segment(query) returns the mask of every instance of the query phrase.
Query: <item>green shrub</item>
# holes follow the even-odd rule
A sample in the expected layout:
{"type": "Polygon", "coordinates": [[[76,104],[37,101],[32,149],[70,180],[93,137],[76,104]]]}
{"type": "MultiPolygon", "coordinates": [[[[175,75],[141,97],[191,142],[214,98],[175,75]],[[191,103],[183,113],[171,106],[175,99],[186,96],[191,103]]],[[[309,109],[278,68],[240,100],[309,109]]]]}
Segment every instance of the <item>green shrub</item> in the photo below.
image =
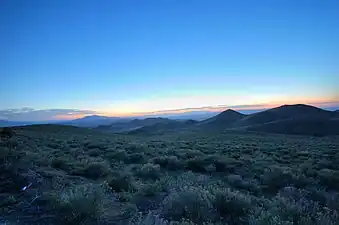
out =
{"type": "Polygon", "coordinates": [[[232,173],[235,171],[236,167],[241,166],[241,164],[242,164],[240,160],[238,160],[231,158],[221,157],[217,157],[219,158],[215,158],[214,163],[216,170],[216,172],[227,172],[232,173]]]}
{"type": "Polygon", "coordinates": [[[205,154],[200,151],[187,149],[187,150],[184,151],[179,153],[178,155],[181,156],[179,157],[185,160],[190,159],[196,157],[203,157],[204,155],[205,154]]]}
{"type": "Polygon", "coordinates": [[[86,167],[79,170],[74,171],[73,174],[83,176],[95,180],[106,176],[110,174],[111,170],[111,169],[107,163],[103,162],[92,162],[89,164],[84,166],[86,167]]]}
{"type": "Polygon", "coordinates": [[[147,179],[158,179],[160,176],[160,167],[161,166],[150,163],[149,163],[142,165],[140,169],[137,171],[137,175],[142,178],[147,179]]]}
{"type": "Polygon", "coordinates": [[[227,176],[226,180],[228,184],[234,188],[246,190],[251,192],[255,194],[258,194],[260,191],[260,187],[256,181],[257,180],[252,179],[248,180],[244,180],[241,175],[231,174],[227,176]]]}
{"type": "Polygon", "coordinates": [[[127,156],[124,161],[127,163],[138,163],[140,164],[145,162],[146,160],[144,153],[134,153],[127,155],[127,156]]]}
{"type": "Polygon", "coordinates": [[[196,157],[187,160],[186,168],[194,172],[202,172],[202,173],[207,171],[206,168],[208,165],[204,160],[204,158],[202,157],[196,157]]]}
{"type": "Polygon", "coordinates": [[[107,153],[107,157],[108,157],[113,160],[120,161],[127,161],[128,156],[127,155],[126,151],[124,150],[118,150],[114,151],[107,153]]]}
{"type": "Polygon", "coordinates": [[[286,171],[282,168],[277,167],[273,167],[266,170],[262,177],[263,188],[266,192],[271,193],[275,193],[282,188],[288,186],[290,186],[294,183],[292,174],[288,171],[286,171]]]}
{"type": "Polygon", "coordinates": [[[134,190],[134,186],[132,177],[130,174],[126,173],[114,173],[110,179],[108,180],[108,184],[112,189],[113,190],[117,192],[128,191],[132,191],[134,190]]]}
{"type": "Polygon", "coordinates": [[[144,184],[142,186],[139,193],[144,196],[154,196],[158,193],[165,191],[167,187],[167,184],[168,180],[166,179],[161,179],[150,183],[144,184]]]}
{"type": "Polygon", "coordinates": [[[84,146],[88,149],[95,149],[106,150],[108,147],[107,148],[106,144],[102,143],[85,143],[85,144],[84,146]]]}
{"type": "Polygon", "coordinates": [[[234,187],[238,187],[242,186],[243,180],[241,176],[236,174],[231,174],[227,176],[227,180],[230,185],[234,187]]]}
{"type": "Polygon", "coordinates": [[[336,225],[339,220],[338,211],[329,209],[329,208],[321,206],[317,202],[307,199],[307,194],[299,189],[292,187],[286,187],[279,192],[274,198],[266,203],[264,208],[257,208],[255,212],[250,216],[249,215],[250,224],[266,224],[270,225],[277,224],[287,224],[314,225],[331,224],[336,225]]]}
{"type": "Polygon", "coordinates": [[[339,190],[339,172],[329,169],[322,169],[318,172],[318,176],[321,184],[330,189],[339,190]]]}
{"type": "Polygon", "coordinates": [[[153,163],[158,164],[163,168],[165,168],[169,170],[173,170],[173,171],[182,169],[183,165],[177,157],[178,156],[158,156],[160,157],[156,157],[153,159],[153,163]]]}
{"type": "Polygon", "coordinates": [[[179,190],[172,190],[169,194],[164,200],[162,204],[162,213],[165,218],[171,220],[179,221],[183,219],[188,219],[194,222],[200,223],[204,221],[208,221],[214,219],[215,214],[213,212],[213,208],[211,200],[213,199],[213,196],[206,190],[200,187],[189,187],[185,186],[179,190]]]}
{"type": "Polygon", "coordinates": [[[133,197],[132,193],[128,192],[120,192],[116,194],[117,200],[120,202],[127,202],[131,201],[131,200],[133,197]]]}
{"type": "Polygon", "coordinates": [[[250,196],[246,195],[243,194],[237,191],[232,191],[229,189],[219,189],[213,193],[214,195],[213,206],[221,217],[225,220],[231,224],[236,224],[238,223],[245,218],[250,211],[252,205],[250,196]]]}
{"type": "Polygon", "coordinates": [[[48,144],[47,142],[47,147],[49,147],[55,149],[60,149],[61,147],[59,143],[57,143],[49,142],[48,144]]]}
{"type": "Polygon", "coordinates": [[[26,153],[11,149],[12,148],[0,146],[0,193],[4,193],[8,192],[10,193],[19,192],[22,187],[27,184],[27,176],[23,173],[27,171],[20,168],[21,163],[27,166],[28,162],[23,161],[23,157],[26,157],[26,153]]]}
{"type": "MultiPolygon", "coordinates": [[[[180,221],[168,221],[158,215],[153,214],[153,213],[150,212],[146,215],[140,214],[135,217],[130,223],[129,225],[194,225],[196,224],[191,221],[187,220],[184,219],[180,221]]],[[[203,224],[206,225],[210,225],[212,224],[206,223],[203,224]]]]}
{"type": "Polygon", "coordinates": [[[99,220],[103,216],[104,210],[103,205],[104,198],[103,194],[104,192],[99,186],[95,185],[81,185],[79,186],[74,186],[64,191],[53,196],[52,201],[55,210],[54,210],[60,223],[65,224],[92,224],[99,220]]]}
{"type": "Polygon", "coordinates": [[[68,163],[65,159],[61,158],[54,158],[53,160],[52,158],[51,165],[54,168],[63,170],[68,171],[70,167],[68,163]]]}
{"type": "Polygon", "coordinates": [[[100,156],[100,149],[92,149],[88,151],[88,155],[92,157],[96,157],[100,156]]]}
{"type": "Polygon", "coordinates": [[[149,212],[147,215],[142,215],[142,213],[141,213],[134,218],[130,223],[129,225],[169,225],[169,222],[162,218],[158,215],[155,215],[149,212]]]}
{"type": "Polygon", "coordinates": [[[13,129],[9,127],[5,127],[1,129],[0,134],[0,140],[3,139],[8,139],[12,138],[15,134],[16,133],[12,130],[13,129]]]}
{"type": "Polygon", "coordinates": [[[140,145],[128,144],[130,145],[125,146],[125,150],[128,152],[144,152],[145,150],[144,146],[140,145]]]}

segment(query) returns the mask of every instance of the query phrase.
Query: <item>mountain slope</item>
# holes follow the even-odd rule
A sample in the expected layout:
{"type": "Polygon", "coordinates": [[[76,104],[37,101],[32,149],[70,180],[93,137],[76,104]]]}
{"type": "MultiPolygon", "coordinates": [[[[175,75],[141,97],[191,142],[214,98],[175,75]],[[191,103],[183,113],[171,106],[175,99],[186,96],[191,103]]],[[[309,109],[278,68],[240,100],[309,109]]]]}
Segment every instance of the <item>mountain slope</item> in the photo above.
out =
{"type": "Polygon", "coordinates": [[[81,118],[65,122],[61,122],[60,124],[65,125],[69,125],[81,127],[96,127],[102,125],[107,125],[112,123],[116,121],[122,120],[122,118],[118,117],[108,117],[104,116],[92,115],[93,116],[88,116],[81,118]]]}
{"type": "Polygon", "coordinates": [[[212,118],[203,121],[198,125],[210,130],[235,129],[273,133],[292,134],[317,135],[328,135],[339,134],[339,128],[338,123],[339,121],[338,112],[328,111],[312,106],[300,104],[295,105],[285,105],[249,115],[244,115],[232,110],[227,110],[212,118]]]}
{"type": "Polygon", "coordinates": [[[147,125],[133,130],[128,132],[128,134],[134,134],[151,135],[160,134],[164,133],[175,132],[193,127],[198,123],[198,121],[192,120],[167,120],[169,121],[165,121],[151,125],[147,125]]]}
{"type": "Polygon", "coordinates": [[[247,116],[236,111],[229,109],[225,111],[224,111],[217,115],[211,118],[205,120],[199,123],[198,125],[203,127],[215,129],[220,129],[233,127],[237,122],[246,117],[247,116]]]}
{"type": "Polygon", "coordinates": [[[161,124],[168,123],[171,121],[175,121],[166,118],[162,118],[158,117],[158,118],[135,119],[128,121],[120,121],[113,123],[109,125],[99,126],[95,129],[103,131],[120,132],[126,132],[142,128],[142,127],[155,125],[156,124],[161,124]]]}
{"type": "Polygon", "coordinates": [[[267,110],[265,111],[249,115],[245,118],[241,120],[237,126],[250,126],[254,125],[261,124],[282,120],[296,118],[316,118],[329,119],[334,116],[333,112],[325,110],[312,106],[300,104],[295,105],[285,105],[267,110]]]}
{"type": "Polygon", "coordinates": [[[270,123],[255,125],[247,128],[246,130],[251,131],[256,131],[270,133],[288,134],[301,135],[323,136],[332,135],[339,135],[339,120],[322,118],[299,118],[297,119],[291,119],[275,121],[270,123]]]}

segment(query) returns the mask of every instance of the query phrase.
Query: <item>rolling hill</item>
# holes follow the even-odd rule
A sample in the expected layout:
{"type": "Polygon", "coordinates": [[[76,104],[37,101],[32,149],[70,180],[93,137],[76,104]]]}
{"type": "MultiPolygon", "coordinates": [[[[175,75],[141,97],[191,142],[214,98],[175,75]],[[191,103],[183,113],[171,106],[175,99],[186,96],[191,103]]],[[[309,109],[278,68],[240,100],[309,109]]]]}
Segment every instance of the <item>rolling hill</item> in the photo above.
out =
{"type": "Polygon", "coordinates": [[[240,122],[237,126],[250,126],[254,125],[261,124],[282,120],[296,118],[317,118],[328,119],[334,116],[333,112],[325,110],[312,106],[301,104],[295,105],[285,105],[267,110],[265,111],[249,115],[240,122]]]}
{"type": "Polygon", "coordinates": [[[236,111],[229,109],[225,111],[224,111],[219,114],[215,116],[205,120],[199,123],[198,125],[204,127],[208,128],[217,129],[215,128],[221,129],[233,127],[235,124],[247,116],[236,111]]]}
{"type": "Polygon", "coordinates": [[[59,121],[18,121],[4,120],[0,120],[0,127],[5,127],[22,126],[34,125],[41,124],[55,124],[61,122],[59,121]]]}
{"type": "Polygon", "coordinates": [[[311,135],[319,136],[330,135],[339,135],[339,115],[337,111],[330,111],[318,108],[313,106],[301,104],[295,105],[286,105],[247,115],[241,113],[231,109],[222,112],[217,115],[202,121],[188,120],[176,120],[158,117],[158,118],[135,119],[131,120],[117,120],[110,124],[98,126],[96,130],[139,135],[153,135],[184,130],[199,130],[203,132],[209,131],[218,132],[226,130],[237,130],[286,134],[311,135]]]}
{"type": "Polygon", "coordinates": [[[335,119],[313,118],[297,118],[299,119],[294,119],[280,120],[272,122],[248,127],[246,130],[250,131],[254,131],[270,133],[288,134],[299,135],[323,136],[332,135],[339,135],[339,120],[335,119]]]}
{"type": "Polygon", "coordinates": [[[172,120],[165,118],[157,117],[159,118],[134,119],[127,121],[120,121],[112,123],[109,125],[105,125],[99,126],[96,128],[97,130],[114,132],[118,133],[127,132],[135,130],[142,128],[146,126],[152,126],[156,124],[167,124],[176,120],[172,120]]]}
{"type": "MultiPolygon", "coordinates": [[[[285,224],[320,225],[312,222],[310,218],[320,218],[323,225],[334,225],[338,223],[339,181],[339,168],[338,159],[339,137],[316,138],[301,136],[296,138],[286,135],[263,134],[254,132],[172,132],[161,135],[134,136],[99,132],[93,129],[59,125],[32,125],[12,128],[15,134],[10,140],[0,141],[0,224],[48,224],[52,225],[67,224],[171,225],[178,224],[200,225],[205,224],[271,224],[285,224]],[[173,215],[181,221],[165,222],[168,215],[173,215]],[[252,212],[265,213],[264,219],[254,217],[252,212]],[[187,215],[198,223],[189,222],[187,215]],[[146,215],[138,220],[135,215],[146,215]],[[243,222],[229,223],[234,220],[243,222]]],[[[195,121],[186,121],[186,124],[194,126],[195,121]]],[[[171,126],[179,121],[169,121],[171,126]]]]}
{"type": "Polygon", "coordinates": [[[148,125],[129,131],[128,134],[138,134],[147,135],[162,134],[172,132],[176,132],[185,129],[193,128],[198,122],[199,121],[191,120],[169,120],[157,123],[156,123],[152,125],[148,125]]]}
{"type": "Polygon", "coordinates": [[[76,119],[69,121],[60,122],[59,124],[66,125],[76,126],[81,127],[88,127],[93,128],[102,125],[108,125],[114,122],[117,122],[125,119],[118,117],[109,117],[103,116],[94,115],[90,116],[87,116],[82,118],[76,119]]]}
{"type": "Polygon", "coordinates": [[[199,125],[207,129],[213,129],[217,130],[222,129],[236,129],[274,133],[291,134],[318,135],[339,135],[338,116],[338,112],[329,111],[312,106],[301,104],[295,105],[285,105],[249,115],[242,114],[233,110],[227,110],[209,119],[202,121],[199,125]]]}

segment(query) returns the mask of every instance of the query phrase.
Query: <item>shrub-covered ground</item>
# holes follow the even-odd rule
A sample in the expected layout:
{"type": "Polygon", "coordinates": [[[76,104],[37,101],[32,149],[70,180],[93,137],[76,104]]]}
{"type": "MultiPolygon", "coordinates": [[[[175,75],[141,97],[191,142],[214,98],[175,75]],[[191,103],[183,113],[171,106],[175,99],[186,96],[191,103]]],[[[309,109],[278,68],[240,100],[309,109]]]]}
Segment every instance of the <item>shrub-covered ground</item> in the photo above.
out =
{"type": "Polygon", "coordinates": [[[145,137],[141,136],[106,134],[79,128],[51,125],[41,125],[18,128],[14,128],[15,135],[9,140],[2,139],[0,146],[0,224],[118,224],[147,225],[192,224],[297,225],[334,225],[339,223],[339,137],[306,137],[234,132],[214,133],[189,132],[145,137]]]}

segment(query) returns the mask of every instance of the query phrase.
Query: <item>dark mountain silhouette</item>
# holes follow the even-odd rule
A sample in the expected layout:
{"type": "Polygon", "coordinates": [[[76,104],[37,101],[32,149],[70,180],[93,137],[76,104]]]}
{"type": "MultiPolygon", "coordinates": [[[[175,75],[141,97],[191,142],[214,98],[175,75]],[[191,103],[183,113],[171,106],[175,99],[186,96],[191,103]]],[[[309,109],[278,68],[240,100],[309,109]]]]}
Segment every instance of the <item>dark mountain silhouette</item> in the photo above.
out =
{"type": "Polygon", "coordinates": [[[220,128],[220,129],[232,127],[239,121],[246,117],[247,116],[236,111],[229,109],[225,111],[224,111],[217,115],[211,118],[205,120],[199,123],[199,125],[208,128],[220,128]]]}
{"type": "Polygon", "coordinates": [[[16,121],[4,120],[0,120],[0,127],[8,127],[19,126],[23,126],[39,124],[55,124],[61,121],[16,121]]]}
{"type": "Polygon", "coordinates": [[[94,127],[92,128],[102,125],[108,125],[114,122],[116,122],[122,120],[123,120],[123,118],[117,117],[110,117],[95,115],[91,115],[93,116],[88,116],[81,118],[69,121],[65,121],[58,123],[64,125],[69,125],[81,127],[94,127]]]}
{"type": "Polygon", "coordinates": [[[136,119],[135,119],[128,121],[122,121],[113,123],[109,125],[98,126],[96,129],[104,131],[119,132],[126,132],[142,128],[146,126],[152,126],[156,124],[165,124],[176,120],[172,120],[165,118],[158,117],[156,118],[136,119]]]}
{"type": "Polygon", "coordinates": [[[295,105],[285,105],[267,110],[265,111],[249,115],[240,122],[237,126],[248,126],[267,123],[275,121],[296,118],[330,118],[334,115],[332,112],[325,110],[312,106],[301,104],[295,105]]]}
{"type": "Polygon", "coordinates": [[[176,131],[175,132],[193,127],[198,123],[198,121],[192,120],[169,120],[157,123],[156,123],[152,125],[148,125],[132,130],[127,133],[132,134],[136,134],[149,135],[167,133],[176,131]]]}
{"type": "Polygon", "coordinates": [[[255,131],[273,133],[285,134],[304,135],[320,136],[335,135],[339,135],[339,120],[337,119],[309,118],[299,118],[297,119],[291,119],[276,121],[269,123],[257,125],[252,126],[247,128],[246,130],[251,131],[255,131]]]}
{"type": "Polygon", "coordinates": [[[0,127],[16,126],[15,125],[15,124],[9,121],[5,120],[0,120],[0,127]]]}
{"type": "MultiPolygon", "coordinates": [[[[247,115],[241,113],[231,109],[229,109],[203,121],[189,120],[176,120],[162,117],[144,118],[129,118],[109,117],[94,115],[70,121],[59,123],[62,124],[83,127],[95,128],[96,130],[113,132],[118,133],[141,134],[157,134],[169,132],[173,132],[185,129],[195,130],[219,132],[228,129],[287,134],[315,135],[318,136],[339,134],[339,128],[338,124],[339,118],[339,110],[333,111],[324,110],[313,106],[301,104],[295,105],[286,105],[247,115]]],[[[8,126],[6,122],[0,121],[4,126],[8,126]]]]}
{"type": "Polygon", "coordinates": [[[244,115],[233,110],[227,110],[209,119],[202,121],[199,125],[208,129],[236,129],[274,133],[293,134],[315,135],[319,136],[324,135],[330,135],[339,134],[338,117],[338,112],[329,111],[308,105],[300,104],[295,105],[285,105],[249,115],[244,115]]]}

